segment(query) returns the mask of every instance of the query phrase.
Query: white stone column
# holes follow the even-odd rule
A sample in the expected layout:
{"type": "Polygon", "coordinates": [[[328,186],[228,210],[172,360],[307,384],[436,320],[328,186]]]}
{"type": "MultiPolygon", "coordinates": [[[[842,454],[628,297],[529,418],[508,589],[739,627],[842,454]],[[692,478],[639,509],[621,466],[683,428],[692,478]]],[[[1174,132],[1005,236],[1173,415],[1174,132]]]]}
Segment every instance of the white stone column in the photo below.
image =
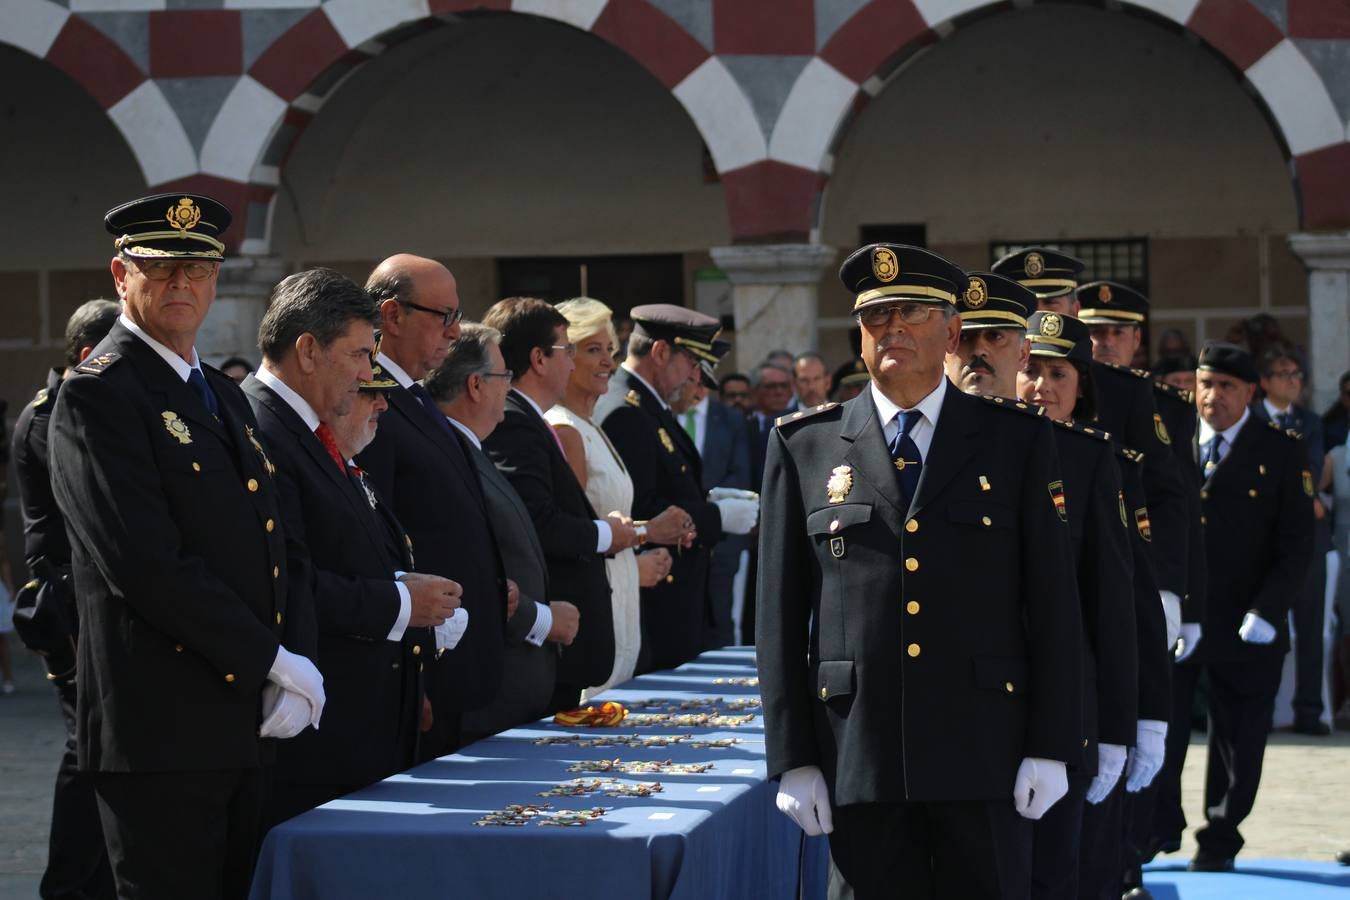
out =
{"type": "Polygon", "coordinates": [[[1288,244],[1309,270],[1309,379],[1312,390],[1311,408],[1319,413],[1336,400],[1339,377],[1350,368],[1350,231],[1289,234],[1288,244]]]}
{"type": "Polygon", "coordinates": [[[198,335],[197,350],[208,363],[217,364],[226,357],[237,355],[249,359],[255,366],[260,363],[257,345],[257,330],[273,288],[286,274],[284,262],[275,257],[242,255],[226,259],[222,264],[218,279],[216,298],[198,335]]]}
{"type": "Polygon", "coordinates": [[[795,352],[818,349],[818,283],[824,271],[837,261],[836,248],[817,244],[780,244],[776,245],[740,245],[711,248],[711,256],[731,282],[736,330],[734,351],[736,368],[742,371],[764,359],[768,352],[780,348],[795,352]]]}

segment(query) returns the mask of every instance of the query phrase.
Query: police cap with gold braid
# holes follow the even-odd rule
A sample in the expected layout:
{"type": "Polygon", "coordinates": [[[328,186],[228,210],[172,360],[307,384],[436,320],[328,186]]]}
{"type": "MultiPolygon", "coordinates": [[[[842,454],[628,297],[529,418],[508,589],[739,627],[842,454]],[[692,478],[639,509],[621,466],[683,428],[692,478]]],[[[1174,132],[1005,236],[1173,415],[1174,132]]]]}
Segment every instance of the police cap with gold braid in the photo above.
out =
{"type": "Polygon", "coordinates": [[[225,246],[221,237],[232,221],[231,213],[222,203],[203,195],[180,193],[165,193],[134,200],[111,209],[104,216],[105,227],[116,238],[114,246],[119,253],[135,258],[173,260],[219,261],[223,259],[225,246]]]}
{"type": "Polygon", "coordinates": [[[1042,247],[1028,247],[1006,255],[997,261],[992,268],[993,272],[1016,281],[1030,289],[1041,299],[1056,298],[1077,289],[1079,277],[1085,268],[1085,264],[1077,258],[1053,249],[1042,247]]]}
{"type": "Polygon", "coordinates": [[[373,363],[372,368],[372,378],[368,380],[362,380],[358,382],[358,392],[386,392],[398,387],[398,382],[377,363],[373,363]]]}
{"type": "Polygon", "coordinates": [[[1031,316],[1028,323],[1028,338],[1031,344],[1030,355],[1059,358],[1090,364],[1093,360],[1091,339],[1087,326],[1077,318],[1053,311],[1038,311],[1031,316]]]}
{"type": "Polygon", "coordinates": [[[969,281],[962,269],[944,258],[923,248],[900,244],[878,243],[865,246],[851,253],[841,265],[839,275],[846,289],[855,294],[854,314],[869,306],[906,301],[911,302],[955,304],[959,295],[967,289],[969,281]]]}
{"type": "Polygon", "coordinates": [[[1080,306],[1079,317],[1087,325],[1141,325],[1148,319],[1149,301],[1143,294],[1126,285],[1111,281],[1102,280],[1088,283],[1078,287],[1076,294],[1080,306]]]}
{"type": "MultiPolygon", "coordinates": [[[[711,362],[706,359],[700,358],[699,364],[702,384],[710,390],[719,390],[719,383],[715,374],[716,362],[711,362]]],[[[731,348],[731,343],[719,338],[711,341],[711,352],[719,361],[731,348]]]]}
{"type": "Polygon", "coordinates": [[[996,274],[984,272],[970,272],[968,287],[958,299],[956,311],[960,314],[962,331],[995,328],[1026,329],[1027,318],[1036,306],[1036,296],[1032,291],[1012,280],[996,274]]]}
{"type": "Polygon", "coordinates": [[[720,329],[720,323],[716,318],[690,309],[670,304],[649,304],[633,307],[629,313],[634,325],[632,335],[657,340],[664,340],[679,349],[685,350],[700,361],[706,361],[715,365],[721,357],[713,351],[713,342],[720,329]]]}

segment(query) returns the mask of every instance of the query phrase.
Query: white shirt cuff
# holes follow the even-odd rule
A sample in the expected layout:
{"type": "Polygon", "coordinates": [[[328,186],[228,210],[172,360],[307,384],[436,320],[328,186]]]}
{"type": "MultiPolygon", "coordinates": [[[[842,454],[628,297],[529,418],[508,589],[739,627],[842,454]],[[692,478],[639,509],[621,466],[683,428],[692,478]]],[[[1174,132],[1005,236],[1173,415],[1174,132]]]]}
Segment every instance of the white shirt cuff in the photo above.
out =
{"type": "Polygon", "coordinates": [[[395,581],[394,583],[399,595],[400,603],[399,613],[387,637],[388,641],[401,641],[410,620],[412,608],[410,591],[403,582],[395,581]]]}
{"type": "Polygon", "coordinates": [[[605,553],[609,548],[613,539],[610,523],[604,520],[594,520],[597,530],[597,553],[605,553]]]}
{"type": "Polygon", "coordinates": [[[551,630],[552,624],[552,618],[551,607],[546,604],[535,602],[538,607],[536,622],[525,637],[525,641],[535,646],[542,646],[551,630]]]}

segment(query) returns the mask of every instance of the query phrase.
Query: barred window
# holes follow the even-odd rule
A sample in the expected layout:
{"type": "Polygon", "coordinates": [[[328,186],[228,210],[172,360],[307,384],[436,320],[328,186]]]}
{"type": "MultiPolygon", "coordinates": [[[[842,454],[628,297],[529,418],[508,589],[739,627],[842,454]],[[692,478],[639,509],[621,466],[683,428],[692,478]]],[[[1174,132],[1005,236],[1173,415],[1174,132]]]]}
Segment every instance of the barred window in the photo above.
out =
{"type": "Polygon", "coordinates": [[[1039,246],[1057,250],[1082,260],[1087,265],[1080,281],[1085,282],[1104,279],[1127,285],[1147,295],[1149,291],[1148,242],[1146,238],[1121,238],[1111,239],[990,242],[991,263],[1007,254],[1028,247],[1039,246]]]}

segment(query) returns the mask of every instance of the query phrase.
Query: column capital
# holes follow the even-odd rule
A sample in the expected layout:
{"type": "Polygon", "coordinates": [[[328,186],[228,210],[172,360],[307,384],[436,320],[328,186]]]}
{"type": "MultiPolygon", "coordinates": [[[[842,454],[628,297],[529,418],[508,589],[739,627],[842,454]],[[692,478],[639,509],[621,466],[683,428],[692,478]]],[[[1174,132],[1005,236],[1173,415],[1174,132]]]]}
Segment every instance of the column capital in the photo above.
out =
{"type": "Polygon", "coordinates": [[[836,248],[820,244],[764,244],[760,245],[736,245],[710,248],[711,257],[733,285],[817,283],[824,271],[836,261],[838,253],[836,248]]]}
{"type": "Polygon", "coordinates": [[[1322,232],[1301,232],[1289,234],[1287,239],[1289,247],[1304,263],[1310,270],[1350,270],[1350,230],[1322,232]]]}

